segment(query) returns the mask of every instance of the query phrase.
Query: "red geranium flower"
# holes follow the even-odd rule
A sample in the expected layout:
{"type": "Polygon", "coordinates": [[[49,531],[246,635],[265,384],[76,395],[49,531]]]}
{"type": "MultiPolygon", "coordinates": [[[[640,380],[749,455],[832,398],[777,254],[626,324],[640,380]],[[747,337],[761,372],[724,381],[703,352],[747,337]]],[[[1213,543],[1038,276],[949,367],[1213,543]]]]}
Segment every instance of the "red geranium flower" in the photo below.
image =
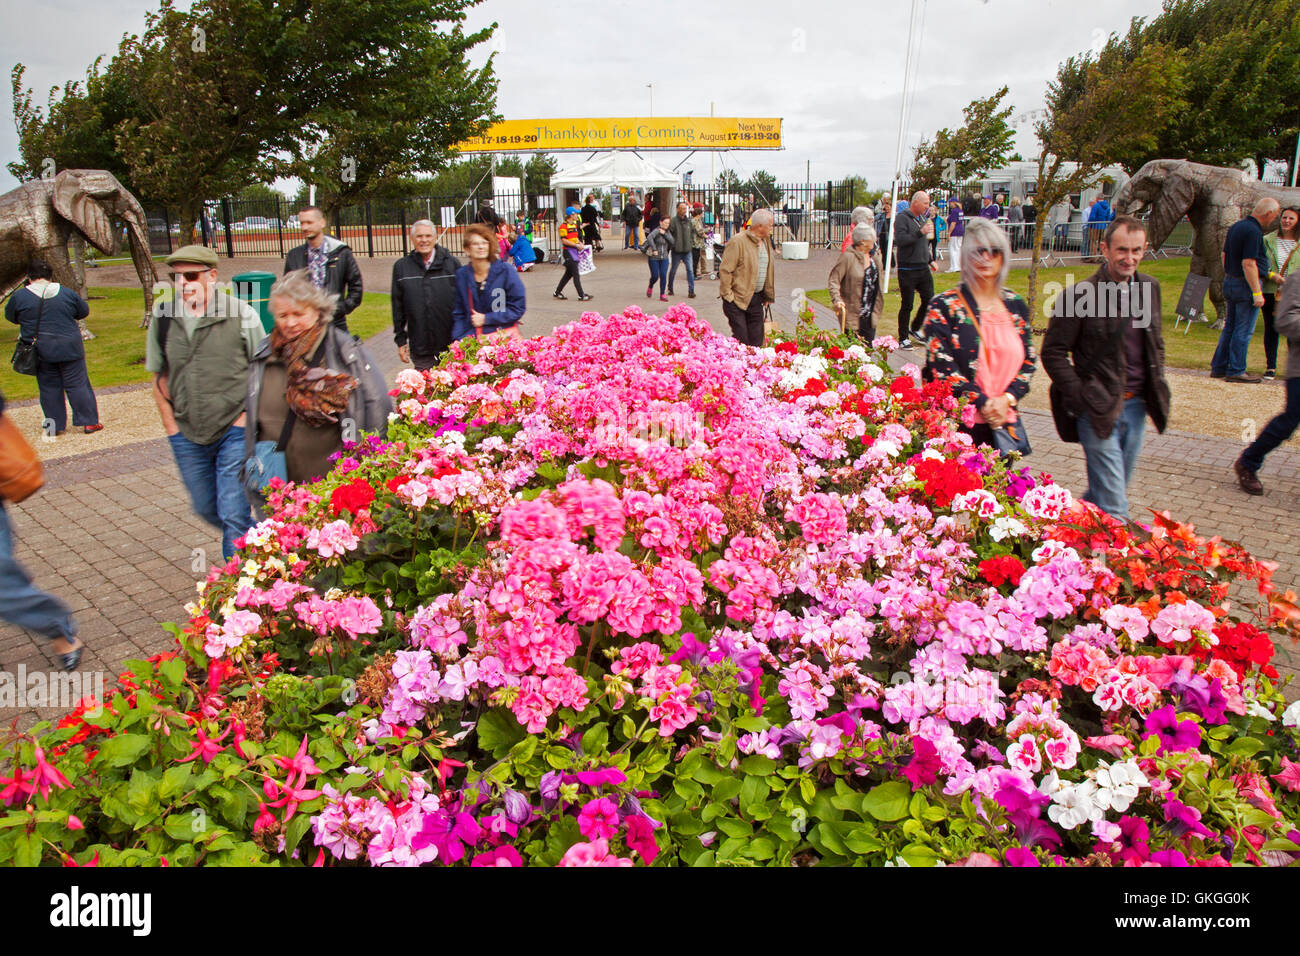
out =
{"type": "Polygon", "coordinates": [[[330,499],[330,510],[336,516],[340,515],[345,510],[355,515],[369,506],[376,496],[374,490],[363,478],[357,478],[347,484],[337,487],[332,493],[330,499]]]}

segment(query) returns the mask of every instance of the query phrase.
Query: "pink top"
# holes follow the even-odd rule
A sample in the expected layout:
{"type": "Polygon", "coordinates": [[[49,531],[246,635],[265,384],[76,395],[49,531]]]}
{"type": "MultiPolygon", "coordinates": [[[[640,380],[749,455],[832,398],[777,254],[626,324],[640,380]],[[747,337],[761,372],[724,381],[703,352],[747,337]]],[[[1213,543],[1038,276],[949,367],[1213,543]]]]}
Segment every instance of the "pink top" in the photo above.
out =
{"type": "MultiPolygon", "coordinates": [[[[1003,395],[1022,368],[1025,358],[1024,346],[1013,317],[1003,305],[999,304],[996,308],[983,312],[979,318],[979,327],[982,332],[974,384],[989,398],[1003,395]]],[[[1015,422],[1018,418],[1015,408],[1010,408],[1006,421],[1015,422]]],[[[982,424],[986,421],[977,409],[976,420],[982,424]]]]}

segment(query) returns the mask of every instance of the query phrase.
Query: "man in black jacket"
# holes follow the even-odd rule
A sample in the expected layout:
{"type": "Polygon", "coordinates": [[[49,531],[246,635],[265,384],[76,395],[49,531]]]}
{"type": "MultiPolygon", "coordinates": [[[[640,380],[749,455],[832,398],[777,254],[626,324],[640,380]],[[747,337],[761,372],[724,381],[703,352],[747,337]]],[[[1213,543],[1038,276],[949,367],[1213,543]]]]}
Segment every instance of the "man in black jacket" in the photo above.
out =
{"type": "Polygon", "coordinates": [[[580,215],[583,226],[583,237],[585,242],[593,247],[593,252],[600,250],[603,246],[600,232],[601,210],[596,206],[594,194],[589,194],[584,205],[581,210],[580,215]]]}
{"type": "Polygon", "coordinates": [[[1160,286],[1156,279],[1136,271],[1146,249],[1146,225],[1130,216],[1118,216],[1107,226],[1100,247],[1103,263],[1094,275],[1069,287],[1058,296],[1040,354],[1043,366],[1052,380],[1049,397],[1058,432],[1064,441],[1077,441],[1084,446],[1088,486],[1083,498],[1119,520],[1128,519],[1127,487],[1141,449],[1148,413],[1159,432],[1166,430],[1171,397],[1165,377],[1160,286]]]}
{"type": "Polygon", "coordinates": [[[435,244],[434,224],[428,220],[419,220],[411,226],[412,253],[394,263],[391,287],[391,296],[394,337],[402,361],[412,363],[417,370],[430,369],[452,342],[452,314],[455,297],[455,274],[461,263],[446,248],[435,244]]]}
{"type": "Polygon", "coordinates": [[[629,195],[627,202],[623,209],[622,218],[625,227],[624,232],[624,250],[630,246],[639,252],[640,246],[638,235],[638,229],[642,220],[642,213],[634,198],[629,195]]]}
{"type": "Polygon", "coordinates": [[[930,242],[934,234],[934,222],[926,217],[931,202],[925,191],[918,191],[913,196],[908,210],[895,215],[893,225],[895,249],[900,293],[902,302],[898,318],[898,334],[900,345],[909,350],[921,339],[921,331],[930,301],[934,296],[933,272],[938,267],[932,260],[930,242]],[[914,297],[918,295],[920,300],[916,309],[915,318],[911,317],[914,297]]]}
{"type": "Polygon", "coordinates": [[[307,268],[314,285],[339,296],[332,322],[343,330],[348,331],[346,316],[358,307],[362,299],[363,290],[361,273],[349,247],[338,239],[325,233],[325,216],[317,207],[308,207],[299,211],[299,220],[306,242],[290,250],[285,260],[284,273],[307,268]]]}

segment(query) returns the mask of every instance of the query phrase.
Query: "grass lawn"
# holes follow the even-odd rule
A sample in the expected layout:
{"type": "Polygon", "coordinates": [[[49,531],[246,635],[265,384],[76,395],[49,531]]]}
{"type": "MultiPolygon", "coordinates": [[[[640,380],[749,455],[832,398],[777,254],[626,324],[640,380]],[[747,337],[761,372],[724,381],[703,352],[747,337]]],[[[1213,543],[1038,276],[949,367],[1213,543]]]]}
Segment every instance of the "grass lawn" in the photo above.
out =
{"type": "MultiPolygon", "coordinates": [[[[85,343],[89,377],[94,388],[148,382],[151,376],[144,370],[145,330],[139,327],[143,309],[143,296],[139,289],[89,287],[88,291],[90,311],[87,323],[97,337],[85,343]]],[[[360,307],[349,315],[349,329],[364,339],[392,325],[388,293],[367,292],[360,307]]],[[[0,368],[0,392],[9,400],[34,399],[38,395],[35,377],[15,374],[6,360],[0,368]]],[[[17,326],[0,321],[0,347],[5,357],[10,356],[17,339],[17,326]]]]}
{"type": "MultiPolygon", "coordinates": [[[[1189,260],[1183,257],[1143,262],[1140,270],[1160,281],[1166,352],[1166,364],[1171,367],[1208,370],[1220,334],[1203,322],[1195,323],[1188,333],[1186,323],[1180,323],[1179,331],[1175,333],[1173,312],[1189,269],[1189,260]]],[[[1085,264],[1078,267],[1039,269],[1039,289],[1043,289],[1053,282],[1063,286],[1092,274],[1096,267],[1085,264]]],[[[885,298],[884,316],[881,331],[890,334],[896,334],[898,313],[901,303],[895,280],[885,298]]],[[[1262,321],[1251,344],[1249,368],[1257,372],[1263,371],[1262,321]]],[[[1025,296],[1028,288],[1028,269],[1012,269],[1008,277],[1008,287],[1025,296]]],[[[956,273],[940,273],[935,276],[935,292],[945,291],[958,283],[956,273]]],[[[831,297],[826,289],[808,291],[809,297],[829,307],[831,297]]],[[[1041,311],[1035,321],[1037,328],[1045,329],[1048,321],[1041,311]]],[[[1206,308],[1214,312],[1207,295],[1206,308]]]]}

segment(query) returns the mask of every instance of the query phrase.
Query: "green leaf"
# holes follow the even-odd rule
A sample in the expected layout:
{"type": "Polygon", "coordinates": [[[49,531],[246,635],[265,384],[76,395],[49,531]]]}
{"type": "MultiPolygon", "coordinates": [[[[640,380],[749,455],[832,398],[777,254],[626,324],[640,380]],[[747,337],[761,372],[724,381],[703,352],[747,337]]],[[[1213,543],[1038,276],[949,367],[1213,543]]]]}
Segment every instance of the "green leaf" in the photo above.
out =
{"type": "Polygon", "coordinates": [[[180,657],[174,657],[162,663],[158,670],[159,677],[167,689],[174,691],[182,685],[186,670],[185,661],[180,657]]]}
{"type": "Polygon", "coordinates": [[[726,778],[717,782],[712,789],[713,799],[717,801],[728,801],[738,796],[742,789],[744,780],[736,776],[727,776],[726,778]]]}
{"type": "Polygon", "coordinates": [[[547,747],[544,757],[548,765],[557,770],[566,770],[573,766],[574,756],[572,750],[566,747],[547,747]]]}
{"type": "Polygon", "coordinates": [[[1241,737],[1236,740],[1226,748],[1226,752],[1229,754],[1247,757],[1253,756],[1262,749],[1263,743],[1256,738],[1252,737],[1241,737]]]}
{"type": "Polygon", "coordinates": [[[111,767],[124,767],[137,761],[150,747],[150,736],[143,734],[121,734],[110,738],[100,747],[96,760],[105,762],[111,767]]]}
{"type": "Polygon", "coordinates": [[[768,860],[775,856],[777,848],[776,844],[770,837],[757,837],[749,842],[744,851],[745,856],[758,860],[768,860]]]}
{"type": "Polygon", "coordinates": [[[740,768],[743,773],[758,776],[767,776],[772,774],[776,767],[776,763],[773,759],[762,754],[753,754],[741,761],[740,768]]]}
{"type": "Polygon", "coordinates": [[[292,852],[298,845],[302,838],[311,826],[311,817],[306,814],[297,814],[285,829],[286,852],[292,852]]]}
{"type": "Polygon", "coordinates": [[[205,831],[195,828],[195,817],[188,813],[176,813],[168,816],[164,823],[164,830],[168,836],[179,842],[192,842],[198,838],[205,835],[205,831]]]}
{"type": "Polygon", "coordinates": [[[893,822],[901,819],[908,814],[910,791],[909,785],[903,781],[891,781],[881,784],[870,790],[863,801],[863,809],[873,817],[883,822],[893,822]]]}
{"type": "Polygon", "coordinates": [[[883,845],[869,825],[865,824],[841,823],[838,827],[839,833],[846,848],[854,854],[864,855],[881,850],[883,845]]]}
{"type": "Polygon", "coordinates": [[[193,771],[194,763],[185,763],[170,767],[163,773],[162,780],[158,789],[160,799],[167,800],[184,792],[193,771]]]}
{"type": "Polygon", "coordinates": [[[929,867],[934,865],[938,858],[938,854],[929,846],[914,843],[908,845],[903,848],[901,855],[910,866],[917,867],[929,867]]]}
{"type": "Polygon", "coordinates": [[[609,734],[607,725],[602,722],[594,725],[587,729],[582,735],[582,751],[589,756],[597,756],[603,754],[607,748],[609,734]]]}
{"type": "Polygon", "coordinates": [[[21,833],[17,835],[13,862],[16,867],[34,867],[39,866],[41,860],[43,847],[39,833],[33,832],[31,833],[21,833]]]}
{"type": "Polygon", "coordinates": [[[767,729],[771,726],[770,722],[765,718],[757,715],[744,715],[735,719],[734,724],[737,728],[750,732],[760,732],[767,729]]]}
{"type": "Polygon", "coordinates": [[[487,712],[480,717],[477,726],[480,745],[493,755],[494,759],[500,759],[514,744],[523,739],[526,732],[514,715],[503,709],[499,708],[487,712]]]}

